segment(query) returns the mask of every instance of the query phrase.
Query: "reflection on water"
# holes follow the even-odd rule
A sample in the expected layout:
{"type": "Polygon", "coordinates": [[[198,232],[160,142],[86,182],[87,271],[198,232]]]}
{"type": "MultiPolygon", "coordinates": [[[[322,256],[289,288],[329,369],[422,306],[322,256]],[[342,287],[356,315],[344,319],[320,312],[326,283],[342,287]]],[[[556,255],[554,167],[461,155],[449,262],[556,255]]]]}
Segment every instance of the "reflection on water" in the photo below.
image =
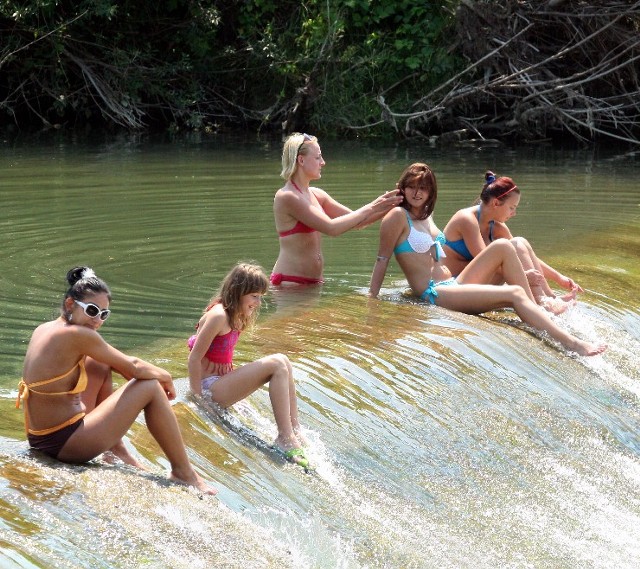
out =
{"type": "Polygon", "coordinates": [[[268,450],[276,432],[267,391],[258,391],[223,420],[187,393],[185,341],[221,278],[238,259],[256,260],[269,271],[278,250],[270,210],[278,180],[280,143],[264,141],[224,144],[218,140],[189,144],[46,145],[4,148],[1,225],[6,253],[0,261],[0,341],[4,357],[0,366],[0,561],[1,567],[420,567],[636,567],[640,562],[640,464],[638,259],[640,254],[636,157],[597,156],[583,152],[483,151],[444,155],[430,148],[364,147],[359,144],[322,143],[327,162],[321,186],[349,205],[359,205],[392,184],[407,163],[426,159],[439,175],[440,195],[436,219],[442,227],[451,213],[472,201],[486,168],[514,177],[524,194],[513,229],[527,236],[545,259],[588,289],[576,307],[557,318],[561,325],[582,337],[607,341],[611,348],[599,358],[574,358],[554,342],[522,325],[508,311],[477,318],[407,301],[402,295],[405,285],[397,268],[391,270],[381,301],[364,295],[378,244],[376,227],[325,241],[328,280],[323,286],[276,292],[267,299],[256,329],[243,335],[236,351],[239,364],[276,351],[290,355],[299,392],[300,412],[317,472],[311,476],[268,450]],[[20,413],[13,408],[25,345],[34,326],[55,314],[64,289],[64,273],[75,263],[90,264],[113,287],[113,315],[102,331],[114,345],[168,367],[176,379],[179,396],[174,406],[193,464],[221,490],[217,500],[165,482],[166,461],[140,419],[129,432],[128,444],[150,473],[96,461],[86,466],[65,466],[28,452],[20,413]]]}

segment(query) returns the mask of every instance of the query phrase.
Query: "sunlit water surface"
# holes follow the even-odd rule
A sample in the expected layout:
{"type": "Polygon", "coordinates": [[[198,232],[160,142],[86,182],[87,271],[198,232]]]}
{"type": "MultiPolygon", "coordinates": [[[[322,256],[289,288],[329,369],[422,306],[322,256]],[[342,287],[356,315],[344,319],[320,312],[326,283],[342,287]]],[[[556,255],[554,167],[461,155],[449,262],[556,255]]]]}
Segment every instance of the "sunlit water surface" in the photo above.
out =
{"type": "Polygon", "coordinates": [[[243,335],[235,353],[238,365],[277,350],[291,357],[316,474],[306,474],[273,453],[268,446],[276,433],[267,393],[261,390],[224,416],[187,394],[185,340],[223,275],[237,260],[255,260],[270,271],[278,250],[270,205],[279,181],[279,140],[232,140],[216,137],[157,142],[130,138],[94,143],[54,140],[3,143],[0,164],[2,254],[0,261],[0,567],[174,567],[458,568],[463,567],[637,567],[640,563],[640,390],[639,353],[640,161],[637,154],[618,151],[558,151],[547,148],[438,150],[430,147],[321,142],[327,164],[319,185],[353,208],[393,186],[403,168],[414,160],[430,162],[439,179],[438,225],[476,198],[486,168],[514,177],[524,194],[511,230],[528,237],[543,258],[587,288],[578,305],[557,319],[561,325],[584,338],[609,342],[605,355],[579,359],[521,324],[508,311],[477,318],[411,302],[401,295],[406,285],[393,262],[380,301],[368,301],[365,294],[377,247],[377,226],[324,241],[327,283],[322,287],[268,295],[255,331],[243,335]],[[147,473],[97,460],[85,466],[65,466],[27,451],[21,413],[13,407],[26,344],[34,326],[56,315],[65,288],[64,275],[75,264],[89,264],[112,286],[113,315],[101,333],[118,348],[163,365],[173,373],[180,394],[174,406],[192,461],[220,490],[219,498],[203,498],[195,492],[165,482],[166,461],[140,419],[129,432],[128,446],[150,468],[147,473]]]}

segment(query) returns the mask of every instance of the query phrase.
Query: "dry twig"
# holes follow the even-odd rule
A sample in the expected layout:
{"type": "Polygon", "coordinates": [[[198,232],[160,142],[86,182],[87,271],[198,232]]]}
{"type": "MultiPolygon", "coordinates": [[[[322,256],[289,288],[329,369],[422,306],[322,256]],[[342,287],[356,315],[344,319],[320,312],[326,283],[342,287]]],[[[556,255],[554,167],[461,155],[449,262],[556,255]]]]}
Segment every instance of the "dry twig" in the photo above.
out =
{"type": "Polygon", "coordinates": [[[602,136],[640,145],[640,82],[637,71],[637,62],[640,58],[640,1],[630,3],[617,0],[602,0],[596,4],[575,0],[571,2],[525,1],[514,3],[480,0],[463,0],[458,11],[459,46],[470,63],[464,71],[418,100],[410,113],[394,112],[387,107],[383,110],[390,119],[406,118],[405,132],[409,135],[431,129],[454,130],[464,126],[467,116],[488,116],[484,124],[473,123],[480,133],[495,130],[500,134],[515,133],[524,138],[546,137],[553,131],[567,132],[579,139],[588,141],[602,136]]]}

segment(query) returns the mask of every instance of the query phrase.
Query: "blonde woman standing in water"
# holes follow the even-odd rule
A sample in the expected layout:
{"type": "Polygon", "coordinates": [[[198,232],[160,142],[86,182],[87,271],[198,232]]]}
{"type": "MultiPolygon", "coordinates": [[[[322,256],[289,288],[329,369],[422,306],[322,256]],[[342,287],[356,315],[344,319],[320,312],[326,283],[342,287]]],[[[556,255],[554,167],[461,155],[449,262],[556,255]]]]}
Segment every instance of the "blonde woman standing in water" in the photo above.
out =
{"type": "Polygon", "coordinates": [[[535,302],[522,266],[511,243],[503,239],[494,242],[484,249],[454,278],[448,268],[442,263],[443,251],[441,245],[442,235],[431,219],[437,199],[437,187],[435,175],[427,164],[415,163],[407,168],[401,176],[397,186],[404,198],[402,205],[389,212],[381,222],[378,254],[370,282],[370,296],[377,297],[383,282],[390,258],[394,254],[413,292],[421,299],[445,308],[470,314],[475,314],[506,307],[512,307],[522,320],[533,327],[545,331],[568,349],[581,355],[590,356],[604,352],[606,344],[596,344],[581,340],[562,329],[535,302]],[[507,285],[489,285],[497,271],[501,273],[507,285]]]}
{"type": "Polygon", "coordinates": [[[209,495],[217,494],[194,470],[189,461],[177,421],[169,401],[176,396],[171,376],[167,371],[141,359],[124,354],[106,342],[98,332],[110,313],[111,294],[107,285],[89,267],[76,267],[66,274],[69,287],[64,296],[60,317],[36,327],[27,349],[17,403],[24,403],[25,423],[30,446],[62,462],[79,463],[88,461],[119,444],[142,410],[145,415],[145,424],[164,452],[171,465],[169,479],[192,486],[209,495]],[[89,411],[82,401],[83,393],[91,383],[102,383],[105,375],[113,369],[129,381],[89,411]]]}
{"type": "Polygon", "coordinates": [[[310,185],[312,181],[320,179],[322,169],[325,164],[317,138],[308,134],[294,133],[287,138],[283,147],[281,176],[286,184],[276,192],[273,208],[276,228],[279,235],[279,253],[270,278],[272,285],[291,284],[318,284],[323,282],[324,262],[321,245],[321,235],[338,236],[351,229],[364,227],[378,220],[401,201],[396,189],[385,193],[376,199],[354,211],[335,200],[326,192],[310,185]]]}

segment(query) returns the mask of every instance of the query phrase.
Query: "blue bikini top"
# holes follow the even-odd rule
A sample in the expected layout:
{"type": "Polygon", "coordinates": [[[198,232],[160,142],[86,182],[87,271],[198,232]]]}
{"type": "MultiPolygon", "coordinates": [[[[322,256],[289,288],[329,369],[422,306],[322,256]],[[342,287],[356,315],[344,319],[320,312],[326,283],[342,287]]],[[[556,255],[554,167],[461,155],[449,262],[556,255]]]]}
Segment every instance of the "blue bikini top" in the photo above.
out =
{"type": "Polygon", "coordinates": [[[441,257],[446,256],[441,248],[444,241],[444,234],[440,233],[434,240],[430,233],[420,231],[414,227],[408,211],[404,210],[406,215],[410,230],[406,239],[394,248],[394,254],[398,255],[406,253],[427,253],[434,245],[436,246],[435,255],[435,260],[439,261],[441,257]]]}
{"type": "MultiPolygon", "coordinates": [[[[469,251],[464,239],[460,239],[455,241],[450,241],[445,238],[444,244],[445,244],[461,256],[467,261],[471,261],[474,257],[469,251]]],[[[492,219],[489,223],[489,242],[493,242],[493,234],[494,222],[492,219]]],[[[477,220],[480,221],[480,216],[481,204],[476,213],[477,220]]]]}

